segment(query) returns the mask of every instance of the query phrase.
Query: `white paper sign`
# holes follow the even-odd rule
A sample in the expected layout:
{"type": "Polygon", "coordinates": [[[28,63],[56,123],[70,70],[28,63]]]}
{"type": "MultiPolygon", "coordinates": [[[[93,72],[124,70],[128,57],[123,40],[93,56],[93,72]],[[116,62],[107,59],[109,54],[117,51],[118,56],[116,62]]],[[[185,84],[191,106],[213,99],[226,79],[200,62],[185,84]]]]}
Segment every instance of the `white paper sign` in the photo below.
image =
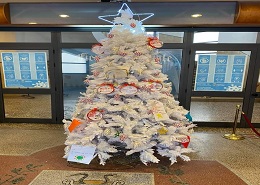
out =
{"type": "Polygon", "coordinates": [[[73,145],[72,146],[68,156],[67,161],[76,162],[78,163],[89,164],[93,158],[95,151],[96,147],[90,146],[73,145]]]}
{"type": "Polygon", "coordinates": [[[158,101],[154,101],[153,108],[153,113],[155,117],[155,120],[158,121],[168,120],[169,118],[169,117],[164,108],[164,107],[163,103],[162,103],[158,101]]]}

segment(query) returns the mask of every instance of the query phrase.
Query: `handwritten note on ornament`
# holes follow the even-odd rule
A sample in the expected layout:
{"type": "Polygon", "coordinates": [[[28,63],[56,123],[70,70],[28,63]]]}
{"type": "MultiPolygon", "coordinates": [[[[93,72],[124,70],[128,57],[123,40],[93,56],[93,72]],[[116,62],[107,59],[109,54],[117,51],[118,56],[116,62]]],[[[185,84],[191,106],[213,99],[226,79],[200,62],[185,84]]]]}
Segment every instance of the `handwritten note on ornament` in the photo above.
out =
{"type": "Polygon", "coordinates": [[[162,103],[158,101],[154,101],[153,108],[153,113],[155,117],[155,120],[158,121],[168,120],[169,118],[169,117],[164,108],[164,107],[163,103],[162,103]]]}
{"type": "Polygon", "coordinates": [[[76,162],[78,163],[89,164],[93,158],[95,151],[96,147],[90,146],[73,145],[72,146],[68,156],[67,161],[76,162]]]}

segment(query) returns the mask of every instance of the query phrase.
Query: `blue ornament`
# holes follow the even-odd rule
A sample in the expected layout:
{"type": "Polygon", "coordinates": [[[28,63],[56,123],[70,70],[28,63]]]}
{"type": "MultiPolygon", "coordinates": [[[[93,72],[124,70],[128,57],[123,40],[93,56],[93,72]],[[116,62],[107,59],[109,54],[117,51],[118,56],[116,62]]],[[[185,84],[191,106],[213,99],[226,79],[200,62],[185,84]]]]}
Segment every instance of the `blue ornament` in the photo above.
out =
{"type": "Polygon", "coordinates": [[[192,121],[192,118],[189,111],[185,116],[186,116],[186,118],[190,121],[192,121]]]}

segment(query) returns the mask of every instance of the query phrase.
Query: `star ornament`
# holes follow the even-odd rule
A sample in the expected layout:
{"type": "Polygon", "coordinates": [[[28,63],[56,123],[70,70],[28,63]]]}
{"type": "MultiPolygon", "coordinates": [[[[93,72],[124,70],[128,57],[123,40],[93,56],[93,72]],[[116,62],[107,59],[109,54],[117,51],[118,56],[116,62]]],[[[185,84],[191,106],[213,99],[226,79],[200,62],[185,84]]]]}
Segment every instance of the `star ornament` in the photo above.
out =
{"type": "Polygon", "coordinates": [[[112,24],[116,24],[116,22],[114,21],[109,20],[109,18],[113,17],[115,18],[120,16],[120,14],[122,14],[121,17],[124,18],[133,19],[133,16],[138,16],[138,17],[142,16],[146,16],[142,19],[138,21],[141,22],[142,22],[146,20],[154,15],[154,13],[133,13],[126,3],[123,3],[123,4],[120,9],[119,9],[117,14],[113,15],[110,15],[98,16],[98,18],[104,21],[108,22],[112,24]]]}

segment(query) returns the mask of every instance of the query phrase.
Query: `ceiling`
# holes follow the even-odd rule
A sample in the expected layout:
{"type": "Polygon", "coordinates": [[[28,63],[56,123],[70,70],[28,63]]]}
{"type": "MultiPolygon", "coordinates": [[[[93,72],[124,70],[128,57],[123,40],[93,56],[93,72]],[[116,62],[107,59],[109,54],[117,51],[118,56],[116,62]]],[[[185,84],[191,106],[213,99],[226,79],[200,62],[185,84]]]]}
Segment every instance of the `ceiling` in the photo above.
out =
{"type": "MultiPolygon", "coordinates": [[[[98,16],[103,15],[112,15],[117,13],[122,4],[120,3],[103,3],[85,0],[84,2],[77,0],[79,2],[67,3],[50,3],[17,3],[25,0],[6,0],[9,2],[17,2],[15,3],[10,3],[11,24],[27,24],[30,22],[35,22],[39,24],[55,24],[78,25],[106,25],[108,23],[98,19],[98,16]],[[60,18],[58,14],[66,14],[70,16],[69,18],[60,18]]],[[[159,2],[155,2],[151,3],[134,1],[128,3],[128,5],[134,13],[154,13],[154,16],[143,23],[146,25],[184,25],[191,24],[233,24],[236,11],[236,2],[195,2],[159,2]],[[201,18],[192,18],[191,14],[199,13],[203,15],[201,18]]],[[[68,2],[67,0],[61,0],[58,2],[68,2]]]]}

